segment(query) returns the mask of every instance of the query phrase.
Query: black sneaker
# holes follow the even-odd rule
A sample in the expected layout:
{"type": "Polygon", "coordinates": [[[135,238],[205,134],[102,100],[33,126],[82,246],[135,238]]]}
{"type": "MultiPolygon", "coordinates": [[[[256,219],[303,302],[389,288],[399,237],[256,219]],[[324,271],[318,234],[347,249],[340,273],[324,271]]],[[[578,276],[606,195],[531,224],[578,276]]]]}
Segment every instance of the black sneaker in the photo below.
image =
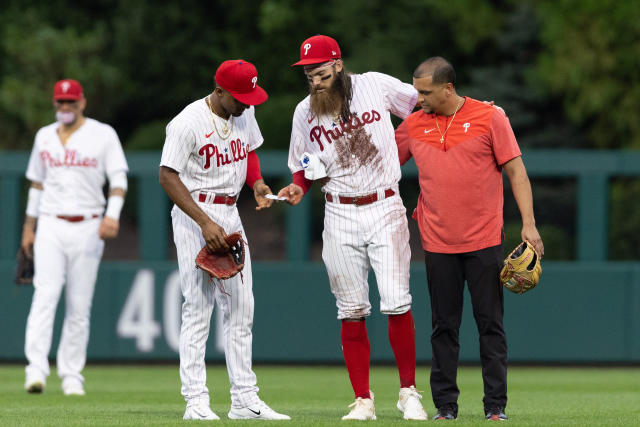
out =
{"type": "Polygon", "coordinates": [[[449,403],[439,407],[436,414],[433,418],[433,420],[457,420],[457,413],[458,409],[457,404],[453,403],[449,403]]]}
{"type": "Polygon", "coordinates": [[[497,406],[492,406],[492,407],[485,409],[485,416],[486,420],[497,421],[503,421],[508,420],[508,418],[504,412],[504,408],[497,406]]]}

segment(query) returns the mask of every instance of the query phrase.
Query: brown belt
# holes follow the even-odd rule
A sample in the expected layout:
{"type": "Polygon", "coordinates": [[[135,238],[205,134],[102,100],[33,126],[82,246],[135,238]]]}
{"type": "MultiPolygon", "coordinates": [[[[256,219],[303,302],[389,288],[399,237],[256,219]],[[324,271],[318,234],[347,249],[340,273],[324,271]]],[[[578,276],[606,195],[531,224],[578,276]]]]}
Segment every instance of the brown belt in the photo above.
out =
{"type": "Polygon", "coordinates": [[[99,217],[99,215],[98,214],[94,214],[90,216],[77,215],[73,216],[65,215],[59,215],[55,216],[59,219],[62,219],[71,222],[79,222],[83,221],[87,219],[94,219],[99,217]]]}
{"type": "MultiPolygon", "coordinates": [[[[370,204],[379,200],[377,193],[373,193],[367,195],[354,197],[340,196],[337,198],[336,202],[343,204],[351,204],[359,206],[364,205],[370,204]]],[[[384,193],[384,199],[392,196],[396,193],[391,189],[386,189],[384,193]]],[[[326,192],[325,199],[329,202],[334,202],[334,197],[330,194],[326,192]]]]}
{"type": "MultiPolygon", "coordinates": [[[[232,205],[236,204],[237,196],[220,195],[216,195],[213,199],[208,201],[208,203],[219,204],[232,205]]],[[[207,203],[207,193],[199,193],[198,200],[203,203],[207,203]]]]}

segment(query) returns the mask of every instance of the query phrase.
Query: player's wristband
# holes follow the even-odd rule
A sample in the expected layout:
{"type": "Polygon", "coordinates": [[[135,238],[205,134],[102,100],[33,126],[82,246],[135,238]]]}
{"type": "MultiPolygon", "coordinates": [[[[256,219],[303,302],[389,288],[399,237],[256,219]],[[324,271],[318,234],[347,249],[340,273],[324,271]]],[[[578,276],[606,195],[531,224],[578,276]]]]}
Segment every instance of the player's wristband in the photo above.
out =
{"type": "Polygon", "coordinates": [[[36,188],[31,186],[28,193],[28,200],[26,210],[26,215],[32,217],[38,217],[39,213],[39,207],[40,201],[42,194],[42,189],[36,188]]]}
{"type": "Polygon", "coordinates": [[[105,212],[105,216],[118,220],[119,220],[120,215],[124,202],[124,198],[118,194],[109,196],[107,207],[105,212]]]}
{"type": "Polygon", "coordinates": [[[293,183],[301,187],[302,189],[304,194],[308,193],[307,192],[311,187],[313,183],[313,180],[310,180],[304,177],[304,171],[300,170],[302,171],[295,172],[292,177],[292,179],[293,183]]]}

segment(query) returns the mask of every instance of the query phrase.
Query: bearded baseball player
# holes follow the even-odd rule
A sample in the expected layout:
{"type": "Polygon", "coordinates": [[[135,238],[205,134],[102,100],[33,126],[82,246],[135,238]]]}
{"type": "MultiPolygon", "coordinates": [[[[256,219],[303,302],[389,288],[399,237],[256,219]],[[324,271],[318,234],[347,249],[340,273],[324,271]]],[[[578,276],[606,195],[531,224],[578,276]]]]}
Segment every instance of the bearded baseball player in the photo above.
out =
{"type": "Polygon", "coordinates": [[[399,194],[398,183],[401,175],[390,112],[404,120],[416,106],[417,92],[413,87],[385,74],[378,73],[350,74],[345,70],[338,43],[330,37],[318,35],[304,41],[300,48],[300,60],[293,66],[302,66],[309,84],[310,95],[298,104],[294,114],[288,162],[294,181],[277,194],[293,205],[298,204],[315,179],[321,179],[326,198],[322,256],[327,269],[331,290],[336,298],[338,318],[341,322],[341,342],[346,365],[355,396],[351,411],[341,419],[348,420],[375,420],[374,396],[369,387],[370,345],[364,319],[370,314],[368,275],[370,265],[375,272],[380,298],[380,311],[388,317],[388,333],[400,375],[400,391],[397,406],[407,420],[426,420],[427,416],[415,387],[415,330],[409,290],[410,247],[406,211],[399,194]]]}
{"type": "Polygon", "coordinates": [[[37,131],[26,174],[27,179],[31,181],[21,244],[24,251],[34,258],[34,292],[26,328],[25,351],[27,360],[25,389],[31,393],[43,392],[50,371],[48,361],[56,309],[63,287],[66,282],[64,322],[56,359],[58,374],[62,380],[62,388],[65,395],[84,395],[84,379],[81,373],[86,361],[91,306],[98,269],[104,246],[104,239],[116,238],[119,230],[119,218],[127,187],[127,164],[118,136],[112,127],[83,115],[86,103],[81,84],[75,80],[66,79],[57,82],[54,87],[53,100],[57,121],[37,131]],[[110,189],[106,212],[103,190],[106,175],[109,181],[110,189]]]}
{"type": "Polygon", "coordinates": [[[252,328],[254,309],[250,252],[246,246],[244,271],[229,279],[212,282],[204,271],[196,268],[195,259],[205,244],[211,251],[230,249],[224,239],[228,235],[239,230],[247,241],[236,205],[237,197],[245,182],[253,189],[258,210],[270,207],[274,201],[265,198],[271,191],[262,178],[256,149],[262,145],[263,139],[254,114],[254,106],[267,100],[267,94],[257,83],[257,69],[245,60],[228,60],[221,64],[215,74],[216,87],[211,94],[188,105],[168,124],[159,173],[160,183],[175,205],[171,213],[181,281],[181,289],[184,298],[179,350],[180,362],[181,391],[186,401],[185,420],[215,420],[220,418],[211,410],[209,393],[206,383],[205,349],[210,327],[211,316],[215,303],[223,312],[224,349],[231,390],[231,408],[228,414],[229,419],[290,420],[289,416],[275,412],[258,397],[257,379],[252,369],[252,328]]]}

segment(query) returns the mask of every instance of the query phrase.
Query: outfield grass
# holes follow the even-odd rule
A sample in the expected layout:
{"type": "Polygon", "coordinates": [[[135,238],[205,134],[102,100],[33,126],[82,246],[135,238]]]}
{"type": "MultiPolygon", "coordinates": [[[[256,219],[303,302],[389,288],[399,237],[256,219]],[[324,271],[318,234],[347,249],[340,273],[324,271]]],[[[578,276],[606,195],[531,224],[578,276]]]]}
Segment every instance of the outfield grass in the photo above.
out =
{"type": "MultiPolygon", "coordinates": [[[[0,366],[0,425],[183,425],[184,402],[181,396],[177,363],[173,366],[88,366],[85,371],[87,396],[81,397],[67,397],[62,394],[59,380],[53,371],[43,395],[29,395],[23,390],[24,368],[16,365],[0,366]]],[[[531,426],[640,425],[640,368],[545,368],[511,367],[509,371],[509,403],[507,409],[510,424],[531,426]]],[[[327,426],[341,424],[340,417],[348,412],[347,406],[353,399],[346,372],[343,367],[305,366],[256,366],[261,398],[278,411],[291,415],[292,422],[266,422],[270,425],[307,426],[327,426]]],[[[371,387],[375,391],[377,420],[374,425],[406,425],[395,405],[399,386],[395,369],[391,367],[372,368],[371,387]]],[[[479,368],[460,368],[459,383],[461,389],[459,418],[455,426],[485,425],[482,404],[482,382],[479,368]]],[[[253,421],[231,421],[226,418],[230,403],[228,379],[225,366],[213,366],[208,369],[208,383],[211,395],[212,409],[223,419],[216,424],[248,425],[266,423],[253,421]]],[[[422,367],[418,369],[418,388],[424,390],[424,405],[431,418],[435,412],[428,390],[428,368],[422,367]]]]}

